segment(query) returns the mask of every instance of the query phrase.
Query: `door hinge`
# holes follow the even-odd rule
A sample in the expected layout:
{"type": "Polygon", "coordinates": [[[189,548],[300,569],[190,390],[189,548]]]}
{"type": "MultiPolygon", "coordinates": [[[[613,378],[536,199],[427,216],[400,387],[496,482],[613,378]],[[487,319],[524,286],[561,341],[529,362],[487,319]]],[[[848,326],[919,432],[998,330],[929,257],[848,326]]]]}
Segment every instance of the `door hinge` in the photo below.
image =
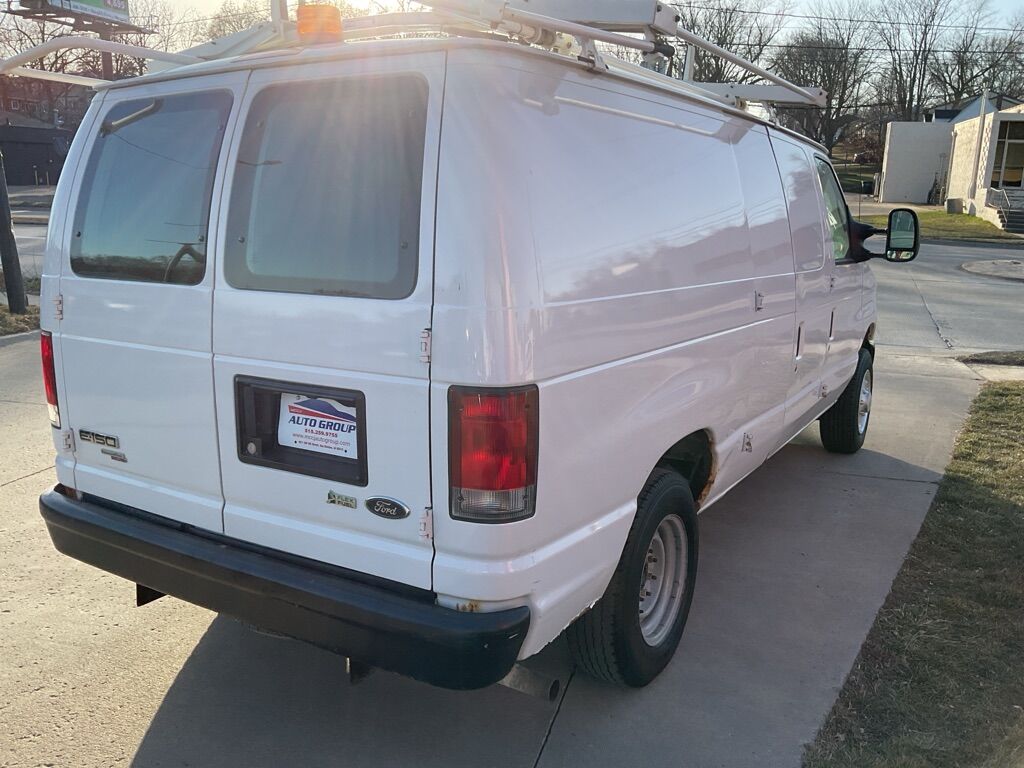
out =
{"type": "Polygon", "coordinates": [[[427,541],[433,541],[433,524],[432,507],[426,507],[420,519],[419,532],[421,538],[427,541]]]}
{"type": "Polygon", "coordinates": [[[755,290],[754,295],[754,308],[755,312],[762,311],[764,307],[764,293],[755,290]]]}
{"type": "Polygon", "coordinates": [[[741,448],[742,452],[752,452],[752,434],[744,432],[743,437],[742,446],[741,448]]]}
{"type": "Polygon", "coordinates": [[[62,294],[59,294],[53,298],[54,307],[54,311],[55,319],[59,320],[63,319],[63,309],[64,305],[63,298],[62,294]]]}
{"type": "Polygon", "coordinates": [[[829,393],[828,386],[822,383],[820,391],[820,397],[823,399],[827,397],[829,393]]]}
{"type": "Polygon", "coordinates": [[[424,363],[431,363],[432,334],[432,330],[429,328],[424,328],[420,334],[420,361],[424,363]]]}
{"type": "Polygon", "coordinates": [[[830,275],[829,280],[829,290],[831,291],[835,288],[836,280],[836,276],[834,275],[830,275]]]}
{"type": "Polygon", "coordinates": [[[63,430],[61,433],[62,446],[64,450],[74,452],[75,448],[74,433],[70,430],[63,430]]]}

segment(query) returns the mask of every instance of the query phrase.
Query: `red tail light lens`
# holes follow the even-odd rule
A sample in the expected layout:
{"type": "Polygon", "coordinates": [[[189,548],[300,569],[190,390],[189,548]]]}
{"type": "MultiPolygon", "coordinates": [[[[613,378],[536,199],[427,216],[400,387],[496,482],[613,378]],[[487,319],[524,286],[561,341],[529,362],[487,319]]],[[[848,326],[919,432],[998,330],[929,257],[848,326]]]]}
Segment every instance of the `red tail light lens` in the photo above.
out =
{"type": "Polygon", "coordinates": [[[60,428],[60,417],[58,404],[52,336],[50,332],[42,331],[40,339],[40,344],[43,379],[50,420],[53,427],[60,428]]]}
{"type": "Polygon", "coordinates": [[[453,387],[449,390],[449,444],[450,512],[453,518],[477,522],[510,522],[527,518],[535,513],[538,431],[538,390],[536,386],[507,389],[488,389],[453,387]]]}

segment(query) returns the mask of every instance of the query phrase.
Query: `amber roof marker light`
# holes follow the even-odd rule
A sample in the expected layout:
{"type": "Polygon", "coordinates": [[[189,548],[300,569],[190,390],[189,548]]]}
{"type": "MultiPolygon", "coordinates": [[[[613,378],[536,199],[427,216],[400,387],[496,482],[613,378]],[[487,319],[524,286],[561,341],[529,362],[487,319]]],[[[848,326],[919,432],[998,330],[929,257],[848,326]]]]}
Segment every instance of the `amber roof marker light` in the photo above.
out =
{"type": "Polygon", "coordinates": [[[321,4],[305,4],[297,6],[297,31],[301,42],[313,44],[338,42],[342,40],[343,29],[341,11],[336,6],[321,4]]]}

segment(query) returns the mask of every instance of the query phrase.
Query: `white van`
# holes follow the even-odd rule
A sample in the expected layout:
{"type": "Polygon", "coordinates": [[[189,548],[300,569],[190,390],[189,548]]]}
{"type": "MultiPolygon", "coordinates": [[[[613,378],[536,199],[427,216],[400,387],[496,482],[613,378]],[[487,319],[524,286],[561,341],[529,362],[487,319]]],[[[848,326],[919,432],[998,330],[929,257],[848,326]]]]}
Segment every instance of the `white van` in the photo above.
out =
{"type": "MultiPolygon", "coordinates": [[[[692,86],[634,67],[595,66],[594,58],[509,42],[491,33],[311,44],[202,63],[101,88],[75,140],[53,205],[43,280],[42,349],[59,484],[41,497],[41,511],[58,550],[139,584],[139,604],[165,593],[434,685],[467,690],[493,684],[564,632],[578,664],[597,677],[641,687],[658,675],[679,643],[697,577],[698,515],[817,418],[826,449],[853,453],[863,443],[871,407],[875,283],[859,238],[874,231],[853,222],[824,149],[692,86]]],[[[917,221],[909,210],[892,214],[886,258],[907,261],[917,253],[917,221]]]]}

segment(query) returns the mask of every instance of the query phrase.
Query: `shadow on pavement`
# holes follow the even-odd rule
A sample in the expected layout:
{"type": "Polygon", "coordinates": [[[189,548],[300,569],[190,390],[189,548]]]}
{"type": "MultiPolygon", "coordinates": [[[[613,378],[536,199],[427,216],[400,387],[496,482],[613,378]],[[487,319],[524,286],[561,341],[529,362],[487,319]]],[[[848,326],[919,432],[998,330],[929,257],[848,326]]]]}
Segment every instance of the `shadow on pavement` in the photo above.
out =
{"type": "Polygon", "coordinates": [[[499,687],[473,692],[445,691],[378,670],[354,687],[348,683],[342,658],[297,641],[263,635],[222,615],[214,620],[173,683],[135,756],[133,766],[303,766],[408,766],[451,765],[458,760],[474,766],[533,765],[556,705],[499,687]]]}
{"type": "MultiPolygon", "coordinates": [[[[939,474],[867,449],[854,457],[831,457],[805,434],[701,517],[702,534],[700,574],[693,611],[677,658],[653,685],[642,691],[616,689],[576,675],[569,686],[541,765],[633,765],[642,749],[645,765],[695,765],[790,765],[827,712],[927,510],[939,474]],[[864,477],[884,469],[883,478],[864,477]]],[[[470,693],[442,691],[380,671],[353,688],[346,681],[342,659],[298,642],[264,636],[222,616],[215,620],[171,686],[134,758],[134,766],[208,765],[295,766],[532,766],[547,737],[557,706],[498,687],[470,693]]],[[[570,670],[561,641],[544,651],[542,662],[570,670]]]]}

